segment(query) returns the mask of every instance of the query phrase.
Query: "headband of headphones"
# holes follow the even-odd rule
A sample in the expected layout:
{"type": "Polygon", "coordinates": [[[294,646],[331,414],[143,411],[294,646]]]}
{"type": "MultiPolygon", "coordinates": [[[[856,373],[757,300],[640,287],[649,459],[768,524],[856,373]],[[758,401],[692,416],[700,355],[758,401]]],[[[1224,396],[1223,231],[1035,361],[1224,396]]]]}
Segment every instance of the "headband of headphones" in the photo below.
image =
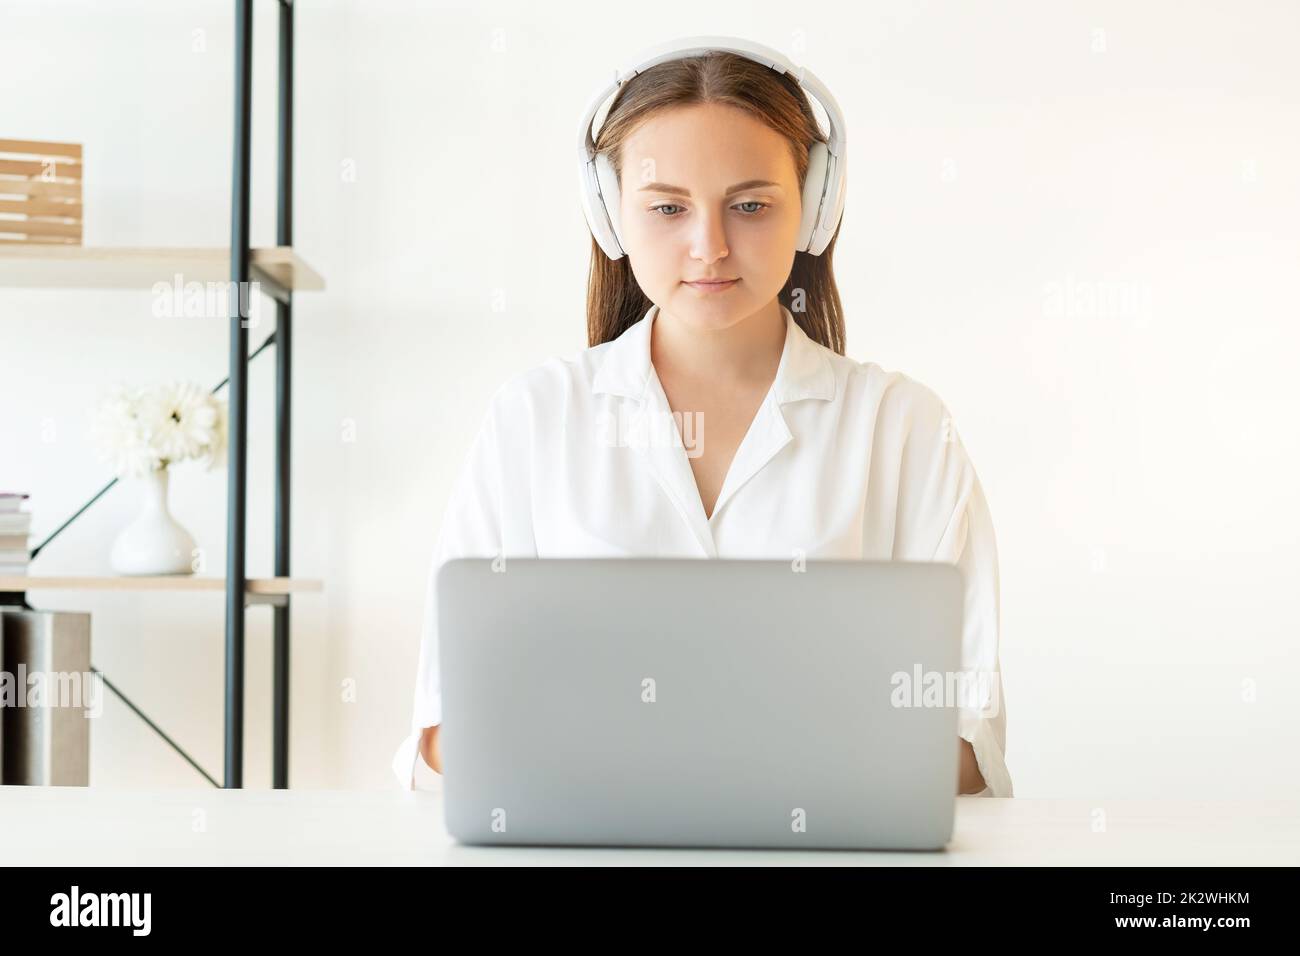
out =
{"type": "Polygon", "coordinates": [[[608,104],[625,82],[657,64],[716,51],[736,53],[787,75],[822,106],[828,122],[827,143],[815,142],[810,150],[808,170],[802,194],[802,218],[795,249],[819,256],[832,239],[843,212],[846,183],[846,135],[842,112],[824,85],[806,68],[797,66],[776,50],[740,38],[720,36],[699,36],[676,40],[644,51],[630,68],[615,71],[615,81],[596,96],[584,112],[580,133],[580,194],[585,218],[594,237],[611,261],[625,255],[620,233],[620,197],[618,180],[606,154],[595,152],[593,124],[599,111],[608,104]]]}

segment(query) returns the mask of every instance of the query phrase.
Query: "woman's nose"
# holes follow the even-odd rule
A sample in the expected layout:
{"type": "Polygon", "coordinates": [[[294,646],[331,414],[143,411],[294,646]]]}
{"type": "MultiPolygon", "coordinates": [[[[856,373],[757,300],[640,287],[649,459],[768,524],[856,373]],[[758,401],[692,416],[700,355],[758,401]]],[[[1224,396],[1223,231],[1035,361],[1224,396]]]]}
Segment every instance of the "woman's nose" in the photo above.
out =
{"type": "Polygon", "coordinates": [[[705,211],[698,216],[696,229],[692,239],[691,256],[707,264],[728,255],[724,219],[720,213],[705,211]]]}

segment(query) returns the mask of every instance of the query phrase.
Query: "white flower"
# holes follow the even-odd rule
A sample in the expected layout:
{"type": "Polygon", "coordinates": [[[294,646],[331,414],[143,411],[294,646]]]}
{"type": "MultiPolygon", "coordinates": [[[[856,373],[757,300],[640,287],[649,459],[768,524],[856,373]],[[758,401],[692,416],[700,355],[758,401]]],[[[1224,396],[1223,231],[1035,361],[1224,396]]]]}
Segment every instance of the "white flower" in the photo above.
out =
{"type": "Polygon", "coordinates": [[[103,456],[118,475],[139,477],[153,469],[164,468],[173,463],[193,459],[201,461],[209,468],[214,466],[224,449],[226,426],[225,406],[208,392],[190,383],[172,383],[138,390],[117,385],[99,406],[94,430],[103,456]]]}
{"type": "Polygon", "coordinates": [[[199,458],[219,442],[217,431],[220,415],[217,405],[208,392],[191,383],[170,383],[149,390],[142,397],[138,410],[152,446],[162,460],[169,463],[199,458]]]}
{"type": "Polygon", "coordinates": [[[226,448],[227,424],[227,404],[209,396],[211,405],[215,412],[215,420],[212,427],[212,437],[210,442],[205,445],[196,459],[204,468],[211,470],[223,461],[226,448]]]}
{"type": "Polygon", "coordinates": [[[93,432],[99,444],[102,458],[120,477],[140,477],[161,466],[159,458],[150,445],[136,413],[137,391],[122,385],[116,385],[98,408],[93,427],[93,432]]]}

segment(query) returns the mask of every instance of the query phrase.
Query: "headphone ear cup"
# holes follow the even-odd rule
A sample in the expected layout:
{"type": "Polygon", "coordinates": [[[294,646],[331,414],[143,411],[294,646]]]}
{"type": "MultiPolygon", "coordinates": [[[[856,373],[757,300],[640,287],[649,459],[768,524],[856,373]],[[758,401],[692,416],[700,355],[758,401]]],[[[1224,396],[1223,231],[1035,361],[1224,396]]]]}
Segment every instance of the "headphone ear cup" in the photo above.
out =
{"type": "Polygon", "coordinates": [[[829,156],[827,174],[827,194],[824,201],[824,210],[812,236],[808,250],[811,255],[821,255],[830,243],[840,222],[845,202],[847,179],[843,151],[840,156],[829,156]]]}
{"type": "Polygon", "coordinates": [[[597,153],[594,162],[600,193],[599,207],[602,207],[610,227],[609,235],[610,243],[600,242],[610,259],[617,260],[625,254],[621,237],[621,199],[618,178],[606,153],[597,153]]]}
{"type": "Polygon", "coordinates": [[[800,251],[809,251],[813,241],[821,210],[823,193],[827,185],[826,179],[829,151],[824,143],[815,142],[809,152],[809,164],[802,195],[802,213],[796,249],[800,251]]]}

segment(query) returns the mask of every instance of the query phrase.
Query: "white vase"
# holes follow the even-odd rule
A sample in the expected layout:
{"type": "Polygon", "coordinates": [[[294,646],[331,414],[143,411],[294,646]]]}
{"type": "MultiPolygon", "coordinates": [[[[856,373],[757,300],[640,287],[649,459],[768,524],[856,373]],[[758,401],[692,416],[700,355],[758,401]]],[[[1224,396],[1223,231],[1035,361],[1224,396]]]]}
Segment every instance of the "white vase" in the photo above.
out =
{"type": "Polygon", "coordinates": [[[169,514],[167,501],[169,477],[168,469],[164,468],[150,472],[146,477],[132,481],[141,489],[141,511],[136,520],[119,533],[112,547],[110,565],[115,572],[125,575],[180,575],[193,573],[194,538],[169,514]]]}

